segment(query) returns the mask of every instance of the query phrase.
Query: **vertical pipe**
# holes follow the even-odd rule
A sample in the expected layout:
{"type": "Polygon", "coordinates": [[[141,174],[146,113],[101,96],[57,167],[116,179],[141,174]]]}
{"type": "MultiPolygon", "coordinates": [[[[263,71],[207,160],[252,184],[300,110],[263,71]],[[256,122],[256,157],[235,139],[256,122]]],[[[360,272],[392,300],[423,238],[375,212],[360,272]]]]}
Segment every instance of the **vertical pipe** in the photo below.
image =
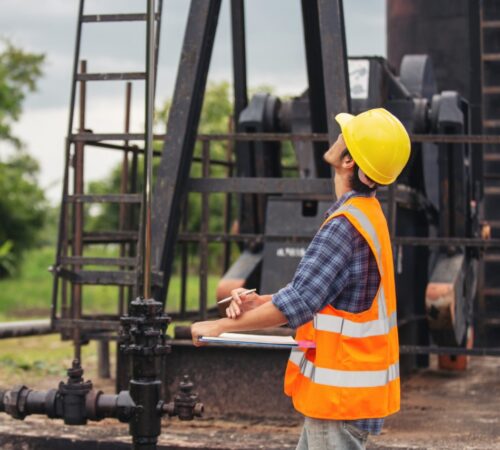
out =
{"type": "MultiPolygon", "coordinates": [[[[180,316],[182,319],[185,318],[187,307],[187,288],[188,266],[188,258],[189,242],[182,242],[181,247],[181,264],[180,291],[181,295],[180,316]]],[[[188,198],[189,194],[186,194],[186,198],[184,202],[184,205],[182,213],[182,230],[187,232],[188,224],[188,198]]]]}
{"type": "MultiPolygon", "coordinates": [[[[63,279],[61,288],[62,306],[65,312],[65,318],[73,317],[73,310],[71,303],[68,308],[68,288],[69,282],[65,279],[63,279]]],[[[68,256],[69,250],[69,242],[68,231],[70,228],[69,220],[70,220],[69,214],[64,217],[63,235],[61,237],[62,242],[62,246],[61,250],[64,257],[68,256]]],[[[67,329],[67,337],[69,338],[71,331],[67,329]]]]}
{"type": "MultiPolygon", "coordinates": [[[[224,232],[229,235],[230,231],[232,218],[232,196],[229,192],[225,194],[224,213],[224,232]]],[[[233,153],[234,141],[228,139],[226,150],[226,160],[228,164],[226,174],[229,179],[233,176],[232,156],[233,153]]],[[[224,242],[224,250],[223,275],[229,269],[231,253],[231,242],[228,240],[224,242]]],[[[234,131],[232,118],[230,118],[228,122],[228,131],[231,135],[234,131]]]]}
{"type": "MultiPolygon", "coordinates": [[[[126,149],[123,156],[121,178],[120,183],[120,193],[125,195],[128,191],[129,179],[129,150],[126,149]]],[[[126,87],[125,110],[124,132],[129,134],[130,128],[130,113],[131,103],[132,83],[127,81],[126,87]]],[[[124,203],[120,203],[119,208],[119,231],[130,229],[130,225],[127,220],[129,216],[128,209],[130,208],[124,203]]],[[[125,310],[124,306],[125,300],[125,286],[119,286],[119,315],[122,316],[125,310]]],[[[125,257],[127,253],[126,244],[122,243],[120,246],[120,257],[125,257]]],[[[129,143],[128,139],[124,141],[124,145],[128,147],[129,143]]],[[[121,269],[125,269],[128,267],[122,266],[121,269]]]]}
{"type": "MultiPolygon", "coordinates": [[[[157,14],[158,20],[152,23],[156,23],[155,45],[154,58],[154,91],[156,93],[157,74],[157,70],[159,58],[159,47],[160,43],[161,25],[161,19],[163,7],[163,0],[158,0],[158,10],[157,14]]],[[[153,94],[154,97],[154,92],[153,94]]]]}
{"type": "MultiPolygon", "coordinates": [[[[206,320],[207,316],[207,295],[208,273],[208,242],[207,235],[209,228],[209,203],[208,193],[204,192],[201,195],[202,200],[201,211],[201,231],[202,237],[200,243],[201,247],[200,256],[200,315],[202,320],[206,320]]],[[[202,177],[205,179],[210,176],[210,140],[203,140],[202,147],[202,177]]]]}
{"type": "MultiPolygon", "coordinates": [[[[83,244],[82,240],[83,232],[83,223],[84,217],[83,204],[76,201],[73,205],[73,245],[72,252],[73,256],[82,256],[83,252],[83,244]]],[[[74,163],[73,167],[74,171],[73,190],[74,194],[84,194],[84,142],[78,142],[75,146],[74,163]]],[[[73,283],[71,292],[72,302],[73,319],[78,320],[82,317],[82,285],[73,283]]],[[[82,80],[79,87],[79,132],[83,133],[85,129],[86,89],[86,82],[82,80]]],[[[81,331],[78,324],[73,327],[74,353],[74,358],[81,361],[81,331]]],[[[80,71],[82,74],[87,72],[87,63],[83,60],[80,64],[80,71]]],[[[81,265],[73,265],[73,269],[76,273],[81,270],[81,265]]]]}
{"type": "Polygon", "coordinates": [[[110,378],[110,365],[109,344],[109,340],[105,339],[101,339],[97,341],[98,357],[98,377],[106,379],[110,378]]]}
{"type": "MultiPolygon", "coordinates": [[[[129,188],[131,193],[138,193],[138,161],[139,155],[138,148],[135,144],[131,149],[132,155],[130,181],[130,186],[129,188]]],[[[131,229],[136,230],[139,228],[138,219],[139,216],[138,209],[135,205],[130,205],[128,221],[131,229]]],[[[140,244],[140,237],[138,234],[139,241],[130,244],[129,249],[128,256],[137,258],[138,252],[138,247],[140,244]]],[[[137,283],[131,287],[131,294],[128,300],[129,304],[133,297],[134,298],[140,295],[138,288],[139,286],[139,277],[137,277],[137,283]]],[[[138,272],[138,276],[140,273],[140,268],[136,258],[136,269],[138,272]]]]}
{"type": "Polygon", "coordinates": [[[146,75],[145,92],[146,97],[145,106],[145,128],[144,177],[143,199],[142,216],[142,233],[141,246],[143,281],[143,297],[148,300],[151,296],[151,211],[152,189],[152,167],[153,133],[154,99],[155,61],[155,42],[154,38],[155,34],[155,9],[154,0],[148,0],[147,7],[146,65],[147,77],[146,75]]]}
{"type": "Polygon", "coordinates": [[[55,275],[53,281],[51,315],[51,323],[53,327],[57,316],[57,301],[59,286],[58,279],[59,281],[58,270],[63,250],[66,244],[65,242],[67,229],[66,219],[69,176],[71,142],[70,138],[73,126],[74,110],[76,94],[76,80],[80,50],[80,46],[82,25],[82,18],[84,6],[84,0],[80,0],[78,15],[73,66],[73,73],[70,100],[70,113],[65,144],[65,166],[63,180],[63,189],[61,207],[59,216],[58,241],[56,254],[55,275]]]}

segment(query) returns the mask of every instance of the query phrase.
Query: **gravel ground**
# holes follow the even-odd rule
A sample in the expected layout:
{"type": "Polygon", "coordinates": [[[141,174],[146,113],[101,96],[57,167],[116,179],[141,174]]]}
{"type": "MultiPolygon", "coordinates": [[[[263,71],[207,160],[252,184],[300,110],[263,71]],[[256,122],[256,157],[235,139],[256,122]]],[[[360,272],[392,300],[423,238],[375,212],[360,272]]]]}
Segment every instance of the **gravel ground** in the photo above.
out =
{"type": "MultiPolygon", "coordinates": [[[[406,378],[403,383],[403,399],[401,412],[388,419],[382,435],[370,438],[369,449],[500,449],[500,358],[472,358],[469,370],[461,373],[452,373],[438,370],[434,367],[420,371],[406,378]]],[[[176,420],[165,420],[159,450],[189,449],[238,450],[269,449],[294,449],[301,429],[300,420],[293,423],[232,420],[203,419],[192,422],[182,423],[176,420]]],[[[0,418],[0,448],[8,450],[77,449],[91,448],[101,450],[129,448],[128,426],[107,420],[84,427],[66,427],[59,421],[53,421],[40,417],[29,417],[23,422],[15,421],[1,413],[0,418]]]]}

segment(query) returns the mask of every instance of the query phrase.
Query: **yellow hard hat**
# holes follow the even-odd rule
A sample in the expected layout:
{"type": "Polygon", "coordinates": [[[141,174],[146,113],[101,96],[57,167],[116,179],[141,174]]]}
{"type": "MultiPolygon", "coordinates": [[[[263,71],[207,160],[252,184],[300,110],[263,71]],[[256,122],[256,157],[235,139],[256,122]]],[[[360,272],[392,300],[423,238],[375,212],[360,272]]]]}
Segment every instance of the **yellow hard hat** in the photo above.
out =
{"type": "Polygon", "coordinates": [[[384,185],[394,182],[408,162],[411,146],[410,139],[404,125],[393,115],[382,107],[366,111],[356,116],[345,113],[338,114],[335,118],[339,124],[347,147],[354,161],[368,177],[377,183],[384,185]]]}

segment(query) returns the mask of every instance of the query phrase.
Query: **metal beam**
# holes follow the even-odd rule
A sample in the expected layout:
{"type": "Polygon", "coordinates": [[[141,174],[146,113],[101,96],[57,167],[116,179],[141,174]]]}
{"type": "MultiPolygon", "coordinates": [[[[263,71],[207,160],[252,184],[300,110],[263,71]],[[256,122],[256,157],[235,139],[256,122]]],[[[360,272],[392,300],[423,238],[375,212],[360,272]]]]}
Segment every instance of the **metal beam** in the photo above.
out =
{"type": "MultiPolygon", "coordinates": [[[[309,141],[317,142],[328,139],[328,135],[320,133],[312,133],[308,134],[304,133],[297,134],[289,133],[233,133],[231,134],[201,134],[196,137],[200,140],[223,141],[309,141]]],[[[436,135],[410,134],[411,142],[418,143],[428,142],[433,143],[459,143],[482,144],[500,144],[500,135],[436,135]]],[[[143,140],[145,134],[135,133],[78,133],[70,135],[69,139],[72,143],[82,141],[88,143],[94,142],[109,141],[132,140],[134,141],[143,140]]],[[[163,134],[156,134],[152,137],[157,141],[167,141],[172,136],[163,134]]],[[[125,150],[129,149],[140,153],[144,150],[133,146],[120,146],[125,150]]],[[[495,157],[491,154],[486,154],[484,158],[495,157]]]]}
{"type": "MultiPolygon", "coordinates": [[[[309,105],[311,121],[311,131],[314,133],[327,133],[327,123],[325,95],[324,71],[323,66],[321,46],[321,38],[319,24],[318,0],[302,0],[302,9],[303,29],[307,68],[309,105]]],[[[328,165],[323,161],[322,156],[328,147],[328,142],[314,142],[314,160],[318,177],[329,178],[331,174],[328,165]]]]}
{"type": "Polygon", "coordinates": [[[350,112],[350,97],[348,73],[345,32],[342,0],[318,0],[319,23],[320,31],[326,106],[326,116],[330,145],[337,139],[340,129],[333,116],[341,112],[350,112]]]}
{"type": "Polygon", "coordinates": [[[233,113],[234,125],[233,129],[236,130],[239,117],[242,111],[248,104],[247,87],[246,54],[245,28],[244,5],[244,0],[231,0],[231,17],[232,39],[233,69],[234,97],[234,108],[233,113]]]}
{"type": "MultiPolygon", "coordinates": [[[[155,271],[161,270],[165,275],[165,279],[169,280],[174,254],[174,247],[178,231],[180,206],[187,189],[187,183],[200,115],[221,3],[221,0],[192,0],[188,18],[172,105],[167,126],[169,138],[165,143],[163,153],[158,171],[153,202],[152,232],[153,244],[153,267],[155,271]]],[[[165,300],[168,284],[160,289],[154,289],[153,296],[160,301],[165,300]]]]}
{"type": "Polygon", "coordinates": [[[268,178],[264,177],[260,178],[250,177],[245,178],[237,177],[235,178],[193,178],[189,180],[189,191],[193,192],[212,193],[219,192],[242,193],[271,194],[298,194],[331,195],[332,189],[332,184],[330,179],[310,179],[278,178],[268,178]]]}

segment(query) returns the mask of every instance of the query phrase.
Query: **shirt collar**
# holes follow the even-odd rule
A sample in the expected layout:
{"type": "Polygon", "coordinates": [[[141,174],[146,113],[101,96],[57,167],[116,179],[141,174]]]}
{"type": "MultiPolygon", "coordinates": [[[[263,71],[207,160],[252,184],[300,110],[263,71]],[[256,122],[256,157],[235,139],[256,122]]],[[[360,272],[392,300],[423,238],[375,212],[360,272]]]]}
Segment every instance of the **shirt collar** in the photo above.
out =
{"type": "Polygon", "coordinates": [[[336,202],[334,202],[328,209],[325,214],[325,218],[327,218],[343,205],[345,202],[354,197],[370,197],[375,196],[375,191],[370,193],[364,193],[352,190],[342,195],[336,202]]]}

